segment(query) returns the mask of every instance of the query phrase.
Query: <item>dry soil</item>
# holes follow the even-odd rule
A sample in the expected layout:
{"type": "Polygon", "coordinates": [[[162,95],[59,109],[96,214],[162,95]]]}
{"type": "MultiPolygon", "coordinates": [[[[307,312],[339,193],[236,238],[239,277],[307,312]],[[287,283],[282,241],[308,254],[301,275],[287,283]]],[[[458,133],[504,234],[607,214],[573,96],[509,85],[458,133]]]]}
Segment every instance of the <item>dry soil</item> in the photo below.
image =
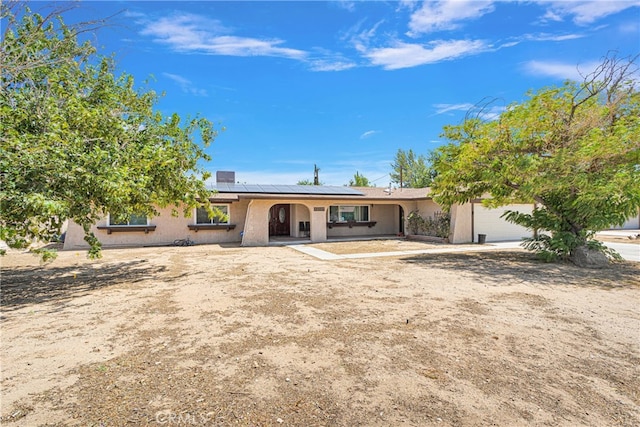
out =
{"type": "MultiPolygon", "coordinates": [[[[2,258],[1,377],[2,395],[1,422],[8,426],[240,425],[245,426],[429,426],[521,426],[640,426],[640,263],[620,263],[606,270],[583,270],[568,264],[544,264],[522,251],[437,254],[322,261],[287,247],[245,248],[213,245],[207,246],[106,250],[101,261],[87,260],[85,252],[61,252],[56,261],[42,266],[34,255],[13,252],[2,258]]],[[[317,246],[333,253],[385,251],[435,247],[426,243],[397,241],[359,243],[336,243],[317,246]]]]}

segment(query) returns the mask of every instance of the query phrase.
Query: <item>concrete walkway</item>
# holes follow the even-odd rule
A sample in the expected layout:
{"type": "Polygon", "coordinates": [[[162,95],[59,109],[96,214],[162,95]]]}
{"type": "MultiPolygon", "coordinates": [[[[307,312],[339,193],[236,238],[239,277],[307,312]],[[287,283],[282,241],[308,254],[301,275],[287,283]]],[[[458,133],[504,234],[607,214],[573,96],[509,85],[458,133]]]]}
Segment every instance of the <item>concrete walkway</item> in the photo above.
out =
{"type": "Polygon", "coordinates": [[[445,248],[440,248],[420,250],[395,251],[387,252],[364,253],[354,254],[335,254],[312,247],[308,245],[294,244],[286,246],[298,251],[322,260],[356,259],[382,257],[389,257],[413,255],[439,253],[446,253],[495,250],[520,248],[520,241],[513,242],[499,242],[480,245],[479,244],[471,245],[450,246],[445,248]]]}
{"type": "MultiPolygon", "coordinates": [[[[284,245],[298,251],[322,260],[360,259],[364,258],[391,257],[425,254],[450,253],[463,252],[474,252],[495,250],[514,249],[521,248],[520,241],[510,241],[506,242],[495,242],[481,245],[479,244],[471,244],[432,249],[399,251],[367,253],[345,254],[335,254],[315,248],[305,244],[298,244],[284,245]]],[[[636,243],[613,243],[605,242],[607,246],[617,251],[624,259],[629,261],[640,262],[640,246],[636,243]]]]}

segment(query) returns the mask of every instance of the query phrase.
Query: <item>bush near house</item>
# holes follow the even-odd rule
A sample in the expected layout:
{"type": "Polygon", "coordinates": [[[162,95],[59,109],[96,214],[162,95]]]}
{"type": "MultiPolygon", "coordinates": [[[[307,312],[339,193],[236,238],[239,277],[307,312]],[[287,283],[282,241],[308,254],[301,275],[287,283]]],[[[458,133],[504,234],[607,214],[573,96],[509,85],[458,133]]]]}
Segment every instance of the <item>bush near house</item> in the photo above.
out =
{"type": "Polygon", "coordinates": [[[450,214],[441,212],[434,213],[433,216],[423,217],[420,215],[418,210],[413,210],[408,217],[408,227],[411,233],[415,235],[422,235],[443,238],[447,238],[450,233],[450,214]]]}

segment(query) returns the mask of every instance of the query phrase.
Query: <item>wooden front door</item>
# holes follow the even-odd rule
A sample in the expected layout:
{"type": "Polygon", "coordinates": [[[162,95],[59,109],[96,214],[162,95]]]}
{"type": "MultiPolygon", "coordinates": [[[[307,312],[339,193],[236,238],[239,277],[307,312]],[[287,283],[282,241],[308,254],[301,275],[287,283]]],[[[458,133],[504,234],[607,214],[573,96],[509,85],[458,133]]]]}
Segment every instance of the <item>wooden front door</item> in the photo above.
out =
{"type": "Polygon", "coordinates": [[[286,204],[278,204],[270,207],[269,220],[269,236],[290,236],[290,205],[286,204]]]}

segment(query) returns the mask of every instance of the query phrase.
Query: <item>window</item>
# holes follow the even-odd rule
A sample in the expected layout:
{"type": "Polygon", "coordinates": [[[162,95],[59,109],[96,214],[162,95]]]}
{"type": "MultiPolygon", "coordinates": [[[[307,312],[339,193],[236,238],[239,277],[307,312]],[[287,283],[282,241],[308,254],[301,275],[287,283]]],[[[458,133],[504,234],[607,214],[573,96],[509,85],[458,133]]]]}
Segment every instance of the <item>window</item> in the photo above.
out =
{"type": "Polygon", "coordinates": [[[196,224],[229,224],[228,205],[212,205],[213,210],[219,213],[212,218],[209,218],[209,215],[207,211],[204,207],[200,207],[196,209],[196,224]]]}
{"type": "Polygon", "coordinates": [[[128,217],[129,218],[125,221],[118,222],[116,217],[109,215],[109,226],[144,226],[148,225],[148,219],[146,215],[142,214],[133,214],[128,217]]]}
{"type": "Polygon", "coordinates": [[[369,206],[330,206],[329,213],[329,218],[331,222],[369,222],[369,206]]]}

